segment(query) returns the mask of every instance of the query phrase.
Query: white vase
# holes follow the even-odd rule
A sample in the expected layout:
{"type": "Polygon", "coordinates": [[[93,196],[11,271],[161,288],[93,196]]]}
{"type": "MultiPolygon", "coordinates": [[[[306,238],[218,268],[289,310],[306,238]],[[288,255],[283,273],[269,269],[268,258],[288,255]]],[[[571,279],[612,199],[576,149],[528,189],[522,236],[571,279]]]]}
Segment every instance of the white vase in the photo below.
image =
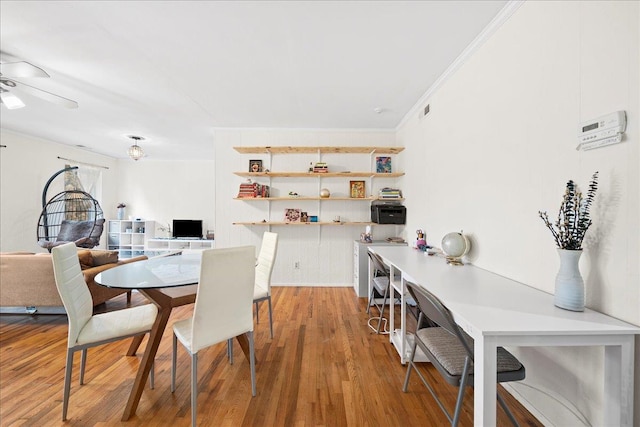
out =
{"type": "Polygon", "coordinates": [[[560,268],[556,277],[554,304],[558,307],[573,311],[584,311],[585,297],[585,291],[584,282],[580,273],[579,266],[579,260],[583,250],[570,250],[558,249],[558,253],[560,258],[560,268]]]}
{"type": "Polygon", "coordinates": [[[117,219],[120,220],[124,220],[125,214],[125,208],[117,208],[117,219]]]}

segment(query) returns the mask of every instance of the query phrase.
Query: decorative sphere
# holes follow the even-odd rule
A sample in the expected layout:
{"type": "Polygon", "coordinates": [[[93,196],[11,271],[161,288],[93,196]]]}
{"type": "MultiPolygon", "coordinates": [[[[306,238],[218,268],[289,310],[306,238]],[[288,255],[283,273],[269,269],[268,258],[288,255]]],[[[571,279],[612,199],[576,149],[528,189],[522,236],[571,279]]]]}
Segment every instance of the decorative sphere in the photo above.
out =
{"type": "Polygon", "coordinates": [[[444,253],[448,256],[452,257],[459,258],[463,256],[467,253],[470,248],[470,244],[468,240],[462,233],[456,232],[451,232],[444,236],[442,240],[442,249],[444,253]]]}
{"type": "Polygon", "coordinates": [[[326,188],[324,188],[320,190],[320,197],[323,198],[329,198],[330,196],[330,191],[326,188]]]}

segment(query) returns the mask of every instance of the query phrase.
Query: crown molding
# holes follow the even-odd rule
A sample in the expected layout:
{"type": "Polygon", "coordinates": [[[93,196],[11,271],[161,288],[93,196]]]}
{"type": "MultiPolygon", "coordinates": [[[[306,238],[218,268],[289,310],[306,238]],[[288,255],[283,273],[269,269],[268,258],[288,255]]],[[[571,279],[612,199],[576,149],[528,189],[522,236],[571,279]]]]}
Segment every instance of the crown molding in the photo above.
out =
{"type": "Polygon", "coordinates": [[[463,51],[444,72],[427,90],[402,119],[395,129],[397,131],[409,121],[414,115],[419,113],[423,107],[427,104],[427,100],[467,61],[509,18],[515,13],[526,0],[510,0],[482,31],[463,51]]]}

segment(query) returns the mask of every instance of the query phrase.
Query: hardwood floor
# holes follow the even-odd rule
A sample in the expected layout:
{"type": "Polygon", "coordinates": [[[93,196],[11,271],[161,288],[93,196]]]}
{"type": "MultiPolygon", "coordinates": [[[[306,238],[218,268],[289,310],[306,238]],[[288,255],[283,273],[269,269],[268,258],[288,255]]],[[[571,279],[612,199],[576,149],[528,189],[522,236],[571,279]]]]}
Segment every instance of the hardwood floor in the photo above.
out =
{"type": "MultiPolygon", "coordinates": [[[[198,393],[198,423],[204,426],[446,426],[447,419],[417,377],[413,374],[408,393],[401,391],[406,370],[385,335],[375,335],[367,326],[366,301],[356,297],[351,288],[273,287],[274,339],[269,338],[268,304],[260,304],[260,322],[255,329],[257,363],[257,396],[252,398],[248,363],[234,339],[234,365],[228,363],[224,343],[199,352],[198,393]]],[[[125,357],[129,340],[89,349],[84,386],[78,384],[79,356],[76,356],[67,423],[61,422],[62,398],[67,331],[67,320],[65,315],[0,315],[0,425],[5,426],[112,426],[190,426],[190,359],[180,346],[178,350],[178,374],[175,394],[170,393],[171,326],[174,321],[191,315],[192,305],[175,309],[165,332],[156,361],[155,389],[145,388],[135,417],[125,423],[120,421],[141,357],[125,357]]],[[[448,408],[454,408],[457,389],[443,382],[430,365],[423,363],[426,376],[434,385],[448,408]]],[[[500,390],[522,427],[542,425],[507,393],[500,390]]],[[[467,389],[460,426],[473,426],[473,390],[467,389]]],[[[106,303],[109,309],[125,307],[126,300],[124,294],[106,303]]],[[[498,425],[509,425],[506,415],[498,408],[498,425]]],[[[144,297],[134,293],[133,304],[145,303],[144,297]]]]}

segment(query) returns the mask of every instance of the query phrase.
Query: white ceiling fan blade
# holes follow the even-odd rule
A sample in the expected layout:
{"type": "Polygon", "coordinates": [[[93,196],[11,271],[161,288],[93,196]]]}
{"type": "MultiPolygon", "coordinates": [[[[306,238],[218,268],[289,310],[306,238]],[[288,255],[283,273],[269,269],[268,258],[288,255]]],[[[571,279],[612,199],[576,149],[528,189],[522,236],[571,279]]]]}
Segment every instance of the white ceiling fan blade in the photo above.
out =
{"type": "Polygon", "coordinates": [[[9,80],[15,84],[15,88],[23,92],[28,93],[35,96],[52,103],[68,108],[73,109],[78,108],[78,103],[72,100],[51,93],[20,82],[13,80],[9,80]]]}
{"type": "Polygon", "coordinates": [[[44,70],[25,61],[19,61],[21,62],[5,63],[0,64],[0,74],[6,77],[50,77],[44,70]]]}
{"type": "Polygon", "coordinates": [[[9,109],[18,109],[23,107],[26,105],[16,96],[8,91],[2,91],[0,94],[0,101],[9,109]]]}

